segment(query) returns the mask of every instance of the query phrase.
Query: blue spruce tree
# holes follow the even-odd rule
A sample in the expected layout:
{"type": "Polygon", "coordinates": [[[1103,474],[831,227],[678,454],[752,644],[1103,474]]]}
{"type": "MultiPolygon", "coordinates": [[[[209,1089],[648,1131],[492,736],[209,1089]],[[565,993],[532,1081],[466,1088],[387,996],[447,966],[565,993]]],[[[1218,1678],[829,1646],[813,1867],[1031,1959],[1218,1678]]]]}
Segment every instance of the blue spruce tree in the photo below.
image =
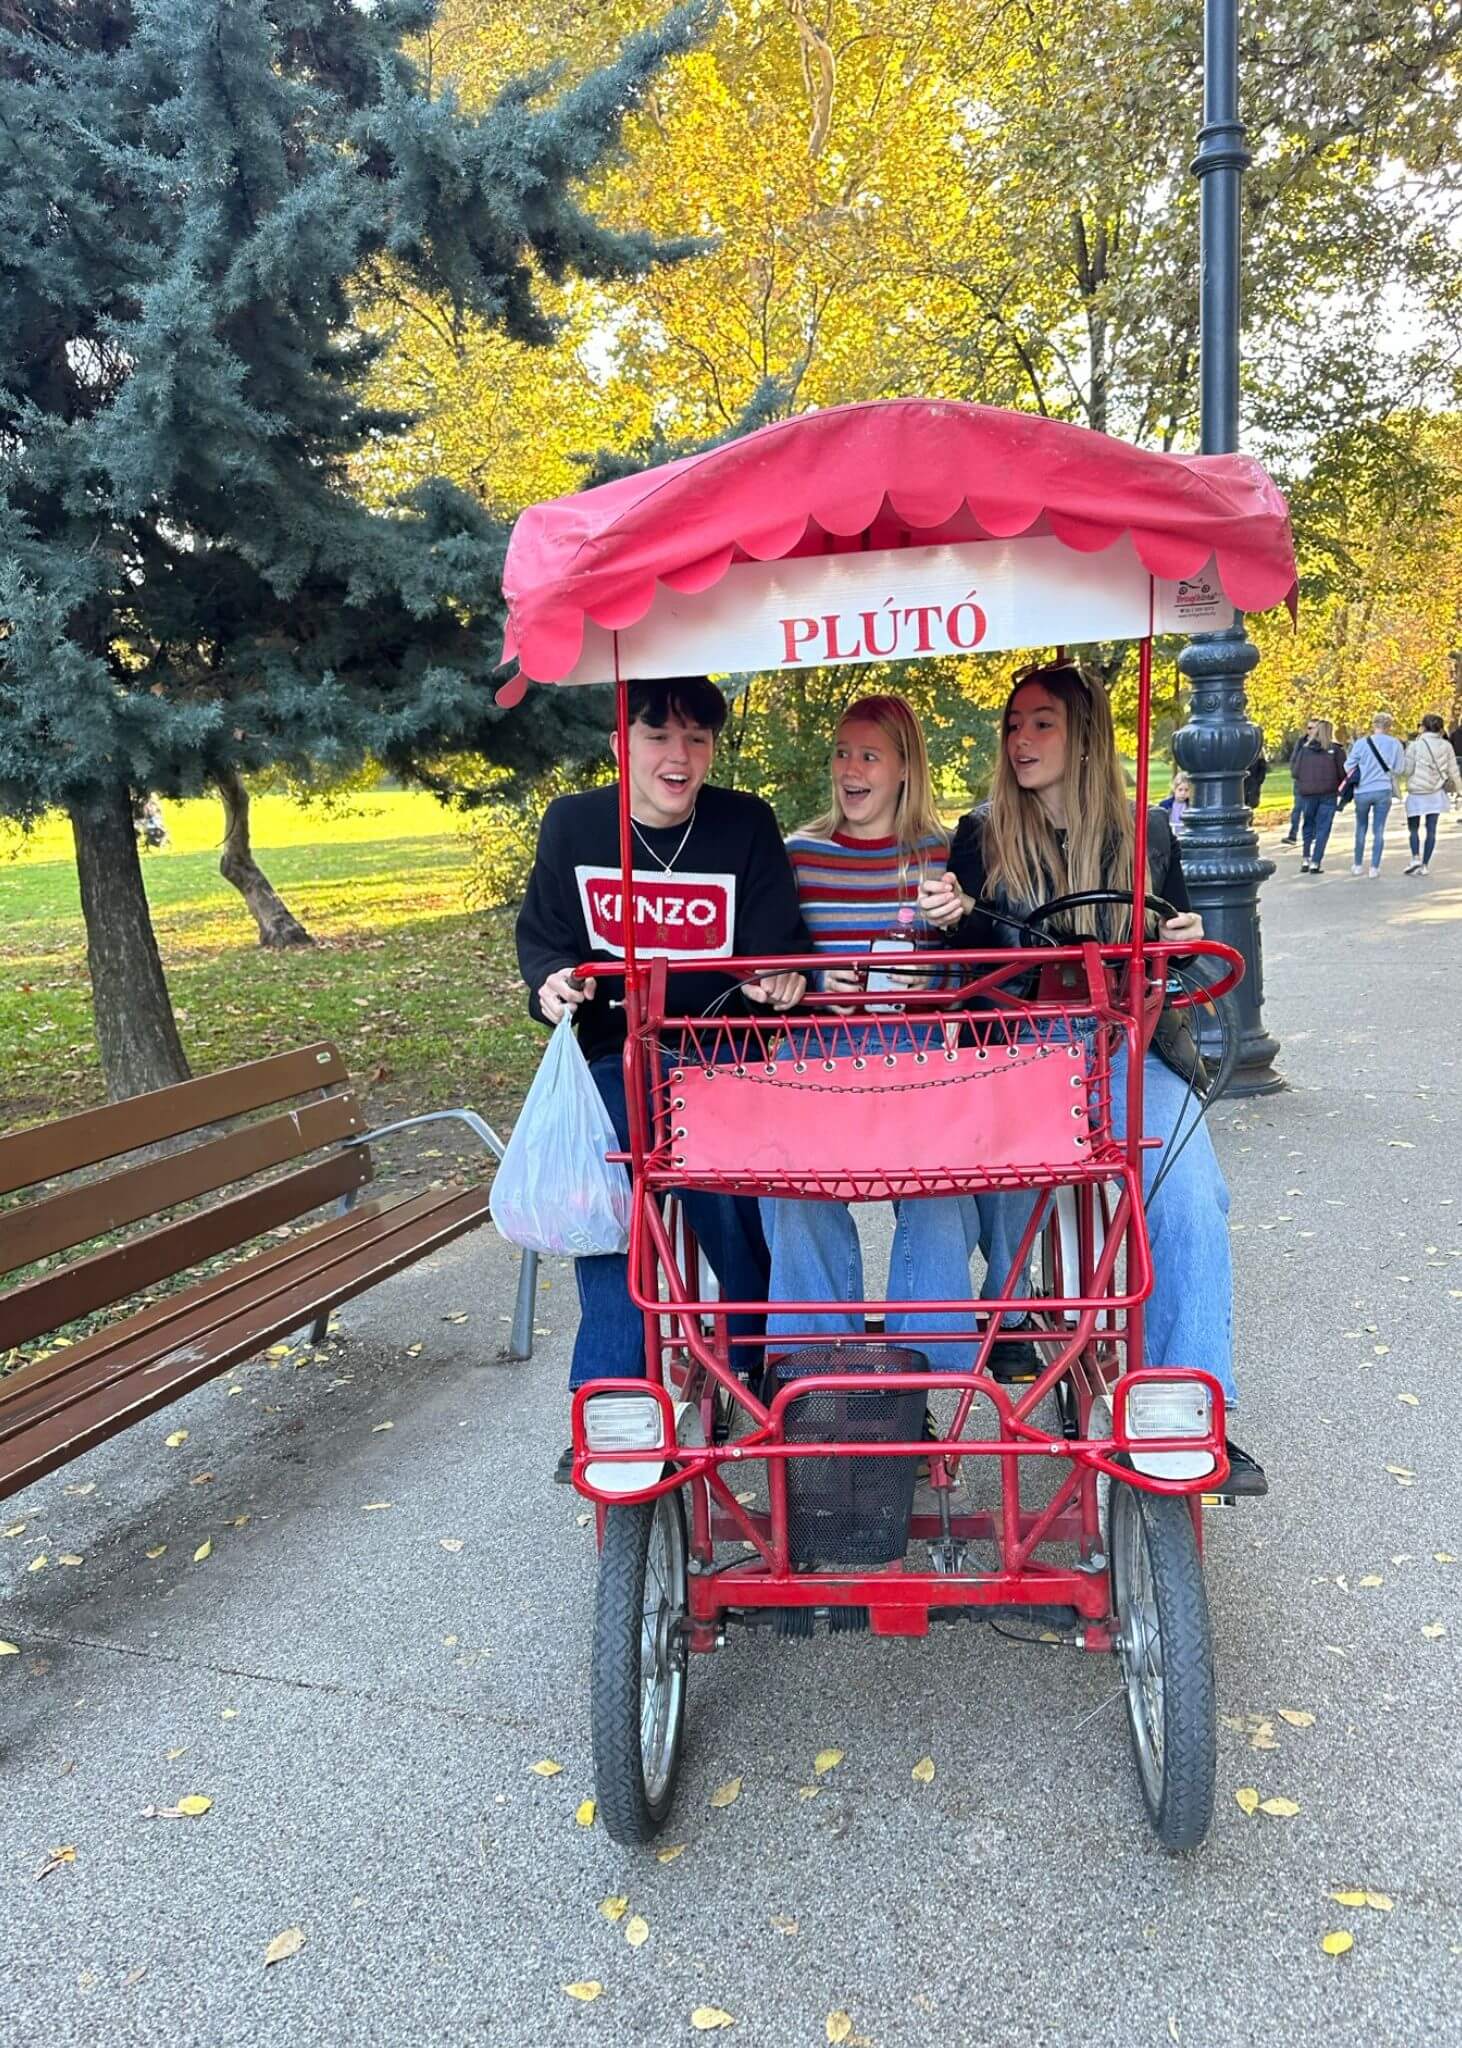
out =
{"type": "Polygon", "coordinates": [[[147,789],[189,794],[211,784],[238,807],[245,773],[276,763],[306,777],[375,757],[408,774],[422,757],[464,747],[528,771],[601,743],[579,693],[535,692],[531,716],[504,717],[492,702],[505,533],[477,502],[439,481],[388,513],[367,509],[350,486],[351,455],[410,423],[365,402],[378,347],[353,318],[378,266],[530,343],[551,337],[532,276],[632,277],[690,247],[605,228],[577,204],[573,187],[618,146],[621,124],[665,58],[692,45],[709,15],[693,0],[570,90],[546,74],[521,81],[479,116],[430,85],[402,45],[431,25],[433,0],[0,0],[0,812],[25,820],[62,805],[73,824],[101,1063],[114,1098],[187,1075],[147,908],[133,830],[133,801],[147,789]]]}

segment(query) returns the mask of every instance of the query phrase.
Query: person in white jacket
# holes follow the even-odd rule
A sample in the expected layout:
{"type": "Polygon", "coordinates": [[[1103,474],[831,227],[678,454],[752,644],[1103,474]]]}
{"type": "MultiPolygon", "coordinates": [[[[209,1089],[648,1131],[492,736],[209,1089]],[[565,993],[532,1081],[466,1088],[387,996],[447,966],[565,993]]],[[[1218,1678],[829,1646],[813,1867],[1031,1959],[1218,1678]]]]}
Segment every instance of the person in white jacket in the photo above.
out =
{"type": "Polygon", "coordinates": [[[1447,793],[1462,794],[1462,781],[1455,754],[1445,735],[1444,721],[1438,713],[1425,714],[1418,733],[1405,749],[1404,770],[1407,781],[1406,812],[1411,854],[1405,873],[1427,873],[1435,846],[1438,818],[1445,807],[1447,793]]]}

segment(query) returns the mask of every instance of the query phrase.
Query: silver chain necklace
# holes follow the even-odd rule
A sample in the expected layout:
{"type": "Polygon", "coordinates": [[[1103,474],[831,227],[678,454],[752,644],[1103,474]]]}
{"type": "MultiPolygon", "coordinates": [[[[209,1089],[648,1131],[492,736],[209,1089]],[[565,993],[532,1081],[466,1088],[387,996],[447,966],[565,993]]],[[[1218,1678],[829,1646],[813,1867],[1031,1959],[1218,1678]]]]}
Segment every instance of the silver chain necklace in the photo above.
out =
{"type": "Polygon", "coordinates": [[[687,844],[696,820],[696,807],[693,806],[687,825],[678,845],[668,860],[659,854],[646,840],[638,822],[631,817],[632,830],[647,854],[657,862],[665,873],[671,873],[687,844]]]}

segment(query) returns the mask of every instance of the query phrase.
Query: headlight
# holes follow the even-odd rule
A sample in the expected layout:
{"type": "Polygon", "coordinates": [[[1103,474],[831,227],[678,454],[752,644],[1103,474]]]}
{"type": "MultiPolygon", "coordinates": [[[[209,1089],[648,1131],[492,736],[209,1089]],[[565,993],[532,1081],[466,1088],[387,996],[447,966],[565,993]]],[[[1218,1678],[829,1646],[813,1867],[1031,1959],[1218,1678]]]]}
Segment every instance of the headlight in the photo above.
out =
{"type": "Polygon", "coordinates": [[[1137,1378],[1128,1386],[1125,1408],[1125,1427],[1128,1438],[1201,1438],[1210,1435],[1212,1427],[1212,1400],[1210,1390],[1202,1382],[1137,1378]]]}
{"type": "Polygon", "coordinates": [[[586,1441],[590,1452],[626,1451],[630,1450],[651,1451],[661,1448],[664,1440],[661,1405],[653,1395],[606,1394],[590,1398],[583,1407],[583,1424],[586,1441]]]}

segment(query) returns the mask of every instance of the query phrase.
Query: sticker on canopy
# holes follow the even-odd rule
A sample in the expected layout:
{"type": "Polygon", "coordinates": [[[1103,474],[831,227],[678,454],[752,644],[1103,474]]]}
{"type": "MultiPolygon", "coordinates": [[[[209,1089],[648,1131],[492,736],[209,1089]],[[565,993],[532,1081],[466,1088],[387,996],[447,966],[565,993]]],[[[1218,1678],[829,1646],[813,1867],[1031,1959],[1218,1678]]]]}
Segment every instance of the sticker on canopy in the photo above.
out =
{"type": "MultiPolygon", "coordinates": [[[[731,956],[735,921],[736,877],[730,873],[678,873],[656,874],[635,870],[633,881],[636,953],[640,956],[695,960],[731,956]]],[[[580,866],[575,870],[591,947],[621,958],[625,952],[622,876],[618,868],[580,866]]]]}
{"type": "MultiPolygon", "coordinates": [[[[1049,534],[1017,538],[737,563],[711,588],[688,595],[660,585],[648,613],[618,632],[619,672],[628,679],[699,673],[735,674],[1033,649],[1062,644],[1144,638],[1155,607],[1157,631],[1209,630],[1233,620],[1212,563],[1186,581],[1153,581],[1128,535],[1092,553],[1074,550],[1049,534]]],[[[565,682],[584,683],[611,679],[615,672],[613,634],[586,619],[582,655],[565,682]]]]}
{"type": "Polygon", "coordinates": [[[1155,584],[1154,626],[1157,633],[1172,632],[1190,633],[1228,629],[1234,625],[1237,615],[1235,607],[1223,591],[1214,561],[1211,557],[1203,570],[1191,577],[1172,581],[1158,580],[1155,584]]]}

